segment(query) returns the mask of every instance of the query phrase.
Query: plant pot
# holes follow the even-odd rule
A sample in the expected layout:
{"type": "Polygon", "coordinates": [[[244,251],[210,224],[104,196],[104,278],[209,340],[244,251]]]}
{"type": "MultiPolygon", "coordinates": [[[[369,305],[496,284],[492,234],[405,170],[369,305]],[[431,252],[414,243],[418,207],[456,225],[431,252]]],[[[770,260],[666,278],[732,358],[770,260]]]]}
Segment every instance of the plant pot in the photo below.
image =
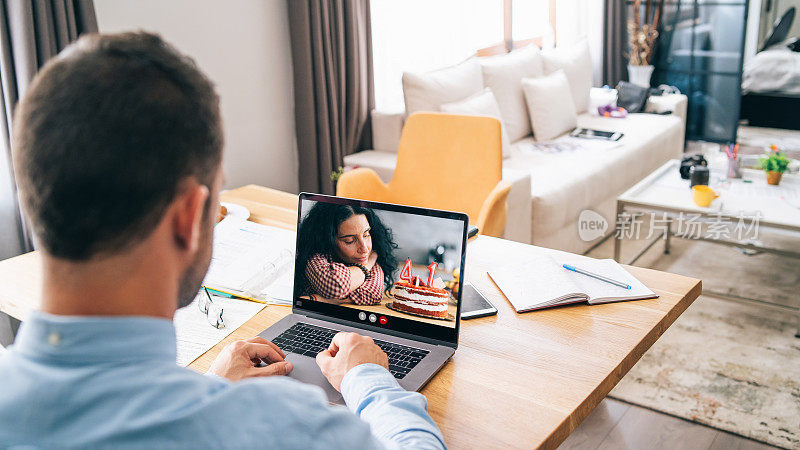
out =
{"type": "Polygon", "coordinates": [[[782,176],[782,172],[769,171],[766,175],[767,177],[767,183],[770,185],[779,185],[782,176]]]}
{"type": "Polygon", "coordinates": [[[654,69],[654,65],[648,65],[642,66],[629,64],[628,67],[629,81],[634,84],[647,88],[651,87],[650,86],[650,80],[654,69]]]}

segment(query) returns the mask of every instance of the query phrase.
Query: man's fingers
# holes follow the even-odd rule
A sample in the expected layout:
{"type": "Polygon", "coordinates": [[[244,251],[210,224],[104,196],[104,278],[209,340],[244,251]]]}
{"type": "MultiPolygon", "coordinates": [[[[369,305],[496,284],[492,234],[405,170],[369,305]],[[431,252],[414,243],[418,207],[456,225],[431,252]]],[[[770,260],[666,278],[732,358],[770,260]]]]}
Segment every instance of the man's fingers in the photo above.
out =
{"type": "Polygon", "coordinates": [[[330,349],[326,349],[317,354],[315,358],[317,363],[321,370],[325,373],[324,366],[325,368],[331,359],[332,361],[334,354],[330,349]]]}
{"type": "Polygon", "coordinates": [[[333,336],[328,349],[330,352],[331,356],[335,356],[341,347],[345,340],[348,333],[344,332],[340,332],[333,336]]]}
{"type": "Polygon", "coordinates": [[[332,340],[329,348],[334,351],[334,355],[338,349],[344,346],[350,335],[355,333],[344,332],[340,332],[335,334],[332,340]]]}
{"type": "Polygon", "coordinates": [[[243,348],[250,360],[261,359],[270,362],[280,362],[284,361],[284,357],[270,345],[266,344],[249,342],[245,343],[243,348]]]}
{"type": "Polygon", "coordinates": [[[289,362],[276,362],[264,367],[254,367],[250,372],[254,377],[265,376],[282,375],[286,375],[290,373],[293,369],[293,365],[289,362]]]}
{"type": "Polygon", "coordinates": [[[321,360],[324,361],[334,357],[334,356],[333,352],[329,349],[327,349],[320,352],[316,355],[316,361],[319,363],[321,360]]]}
{"type": "Polygon", "coordinates": [[[260,336],[256,336],[245,340],[246,342],[264,344],[269,345],[275,349],[283,358],[285,358],[285,354],[277,345],[270,341],[260,336]]]}
{"type": "Polygon", "coordinates": [[[330,348],[338,350],[340,348],[347,345],[348,341],[352,344],[356,342],[352,341],[369,340],[370,342],[374,342],[370,337],[350,332],[338,332],[332,339],[330,348]]]}

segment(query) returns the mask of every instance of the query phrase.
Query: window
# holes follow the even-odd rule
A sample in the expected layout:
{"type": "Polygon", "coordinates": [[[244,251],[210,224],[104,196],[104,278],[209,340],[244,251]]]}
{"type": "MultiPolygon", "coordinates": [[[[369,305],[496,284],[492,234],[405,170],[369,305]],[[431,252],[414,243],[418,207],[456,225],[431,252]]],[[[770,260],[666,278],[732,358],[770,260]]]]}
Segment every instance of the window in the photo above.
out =
{"type": "Polygon", "coordinates": [[[402,73],[408,71],[415,72],[428,71],[456,64],[474,55],[480,50],[491,50],[482,54],[502,53],[508,50],[506,42],[536,40],[539,45],[553,41],[553,32],[554,12],[551,7],[556,0],[372,0],[370,5],[373,52],[374,81],[376,108],[381,111],[396,112],[404,110],[401,79],[402,73]]]}
{"type": "Polygon", "coordinates": [[[550,0],[513,0],[511,9],[512,17],[511,32],[514,42],[525,41],[535,38],[541,38],[545,46],[552,45],[554,24],[551,24],[550,7],[550,0]]]}
{"type": "Polygon", "coordinates": [[[408,71],[416,72],[427,71],[459,63],[475,54],[476,50],[503,41],[503,0],[373,0],[370,5],[373,52],[374,81],[376,101],[376,109],[383,111],[404,111],[401,80],[402,73],[408,71]]]}

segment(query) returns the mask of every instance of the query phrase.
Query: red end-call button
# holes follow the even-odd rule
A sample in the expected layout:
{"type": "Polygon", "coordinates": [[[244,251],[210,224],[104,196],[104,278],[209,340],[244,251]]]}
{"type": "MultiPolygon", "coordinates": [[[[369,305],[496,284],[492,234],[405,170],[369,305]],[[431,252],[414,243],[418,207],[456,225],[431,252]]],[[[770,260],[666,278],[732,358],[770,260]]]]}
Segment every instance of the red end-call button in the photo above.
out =
{"type": "Polygon", "coordinates": [[[381,325],[385,325],[387,322],[387,317],[385,316],[380,316],[379,321],[381,325]]]}

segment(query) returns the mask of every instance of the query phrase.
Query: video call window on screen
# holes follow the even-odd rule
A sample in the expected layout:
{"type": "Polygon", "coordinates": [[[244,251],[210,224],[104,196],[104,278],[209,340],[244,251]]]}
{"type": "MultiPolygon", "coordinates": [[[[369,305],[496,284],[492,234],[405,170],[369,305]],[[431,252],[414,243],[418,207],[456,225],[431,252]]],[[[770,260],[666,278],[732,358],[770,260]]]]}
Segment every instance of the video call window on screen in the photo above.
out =
{"type": "Polygon", "coordinates": [[[301,204],[301,219],[298,230],[297,262],[295,276],[295,290],[297,297],[359,310],[364,313],[359,317],[381,318],[382,323],[387,317],[397,317],[452,328],[456,328],[459,271],[462,257],[463,221],[347,205],[303,200],[301,204]]]}

